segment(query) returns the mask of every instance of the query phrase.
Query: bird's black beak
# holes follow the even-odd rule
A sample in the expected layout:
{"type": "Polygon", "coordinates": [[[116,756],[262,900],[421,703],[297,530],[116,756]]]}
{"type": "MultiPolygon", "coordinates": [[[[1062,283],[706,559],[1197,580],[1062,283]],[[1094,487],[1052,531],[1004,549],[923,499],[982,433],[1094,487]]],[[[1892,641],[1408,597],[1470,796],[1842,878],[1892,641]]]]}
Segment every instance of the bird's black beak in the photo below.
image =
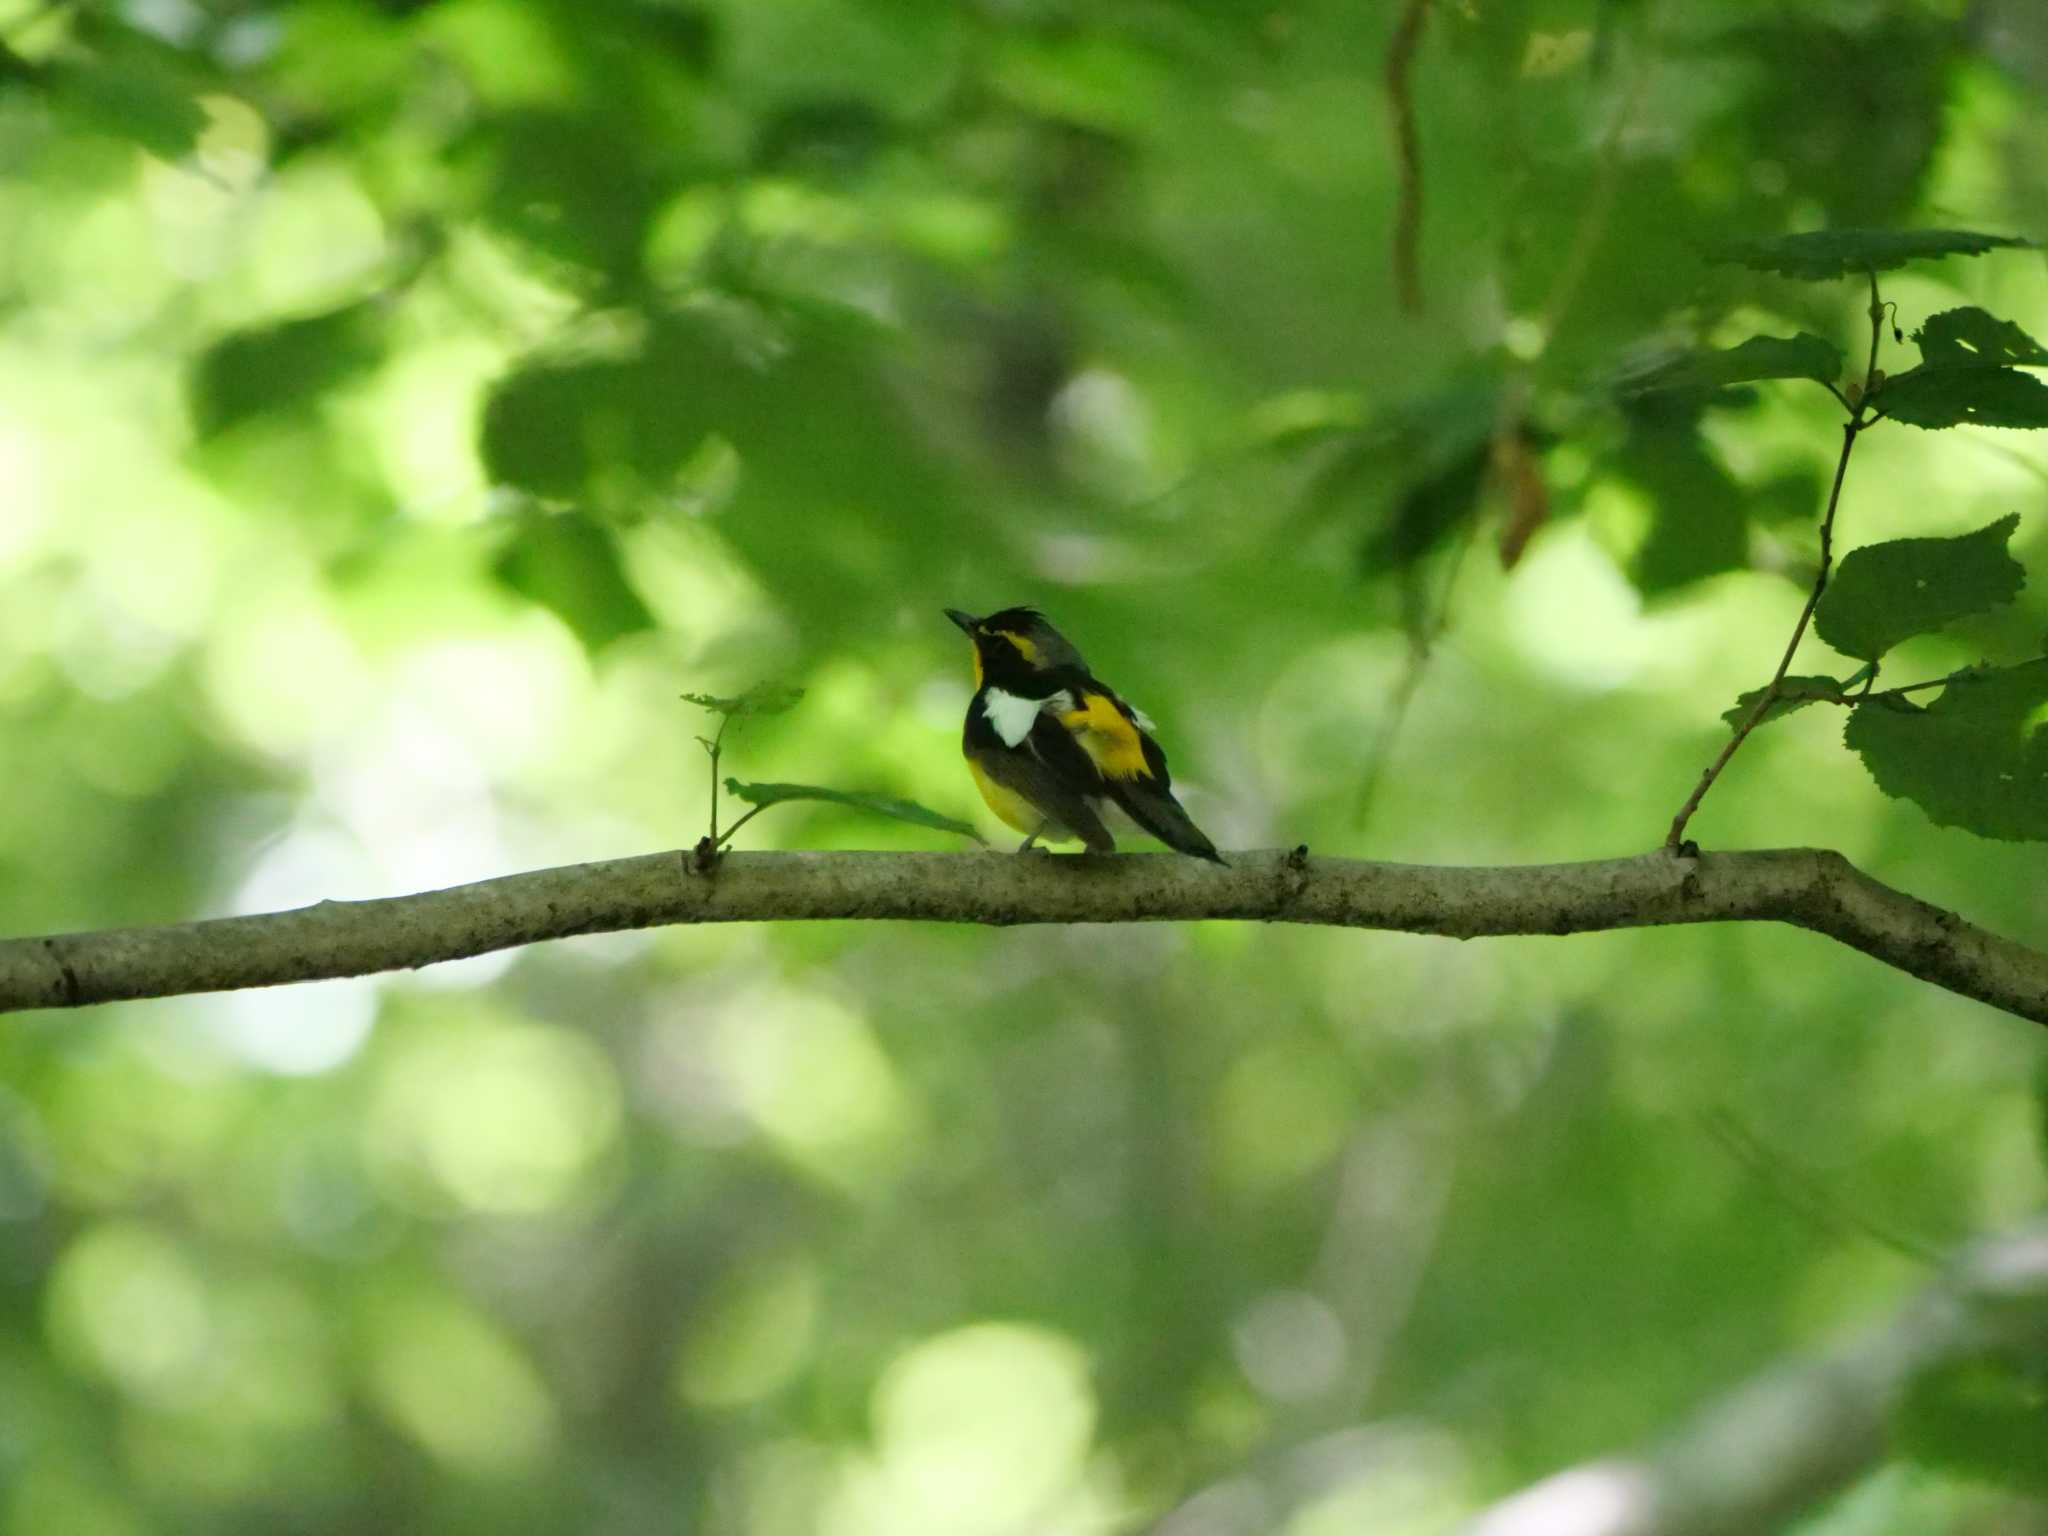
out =
{"type": "Polygon", "coordinates": [[[957,609],[948,608],[943,610],[945,616],[959,628],[971,634],[977,621],[974,616],[957,609]]]}

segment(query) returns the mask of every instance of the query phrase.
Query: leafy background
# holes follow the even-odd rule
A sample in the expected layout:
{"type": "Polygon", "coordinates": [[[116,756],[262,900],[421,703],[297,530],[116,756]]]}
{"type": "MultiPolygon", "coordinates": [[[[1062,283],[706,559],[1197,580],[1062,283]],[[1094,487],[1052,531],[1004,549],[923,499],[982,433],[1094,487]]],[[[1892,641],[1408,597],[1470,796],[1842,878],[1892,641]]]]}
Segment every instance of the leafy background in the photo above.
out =
{"type": "MultiPolygon", "coordinates": [[[[2048,17],[2030,0],[1680,5],[1649,0],[1484,0],[1432,9],[1411,72],[1423,176],[1420,315],[1397,306],[1389,249],[1399,190],[1381,83],[1395,6],[1035,0],[5,1],[0,42],[0,926],[27,934],[370,896],[693,842],[705,826],[704,717],[678,693],[800,683],[801,707],[727,733],[728,770],[902,798],[987,826],[955,754],[967,659],[939,607],[1039,602],[1160,725],[1195,815],[1220,842],[1472,863],[1605,856],[1649,847],[1789,633],[1809,582],[1840,409],[1809,381],[1629,390],[1673,353],[1805,332],[1862,364],[1865,290],[1704,260],[1729,242],[1827,226],[2048,232],[2048,17]]],[[[575,941],[399,977],[13,1019],[0,1038],[0,1529],[10,1533],[552,1529],[705,1532],[1434,1531],[1538,1474],[1646,1437],[1747,1373],[1885,1315],[1926,1278],[1926,1255],[2041,1208],[2040,1032],[1800,934],[1748,928],[1476,943],[1215,926],[980,933],[907,926],[676,931],[575,941]]],[[[2042,849],[1946,829],[1872,784],[1825,703],[1761,732],[1692,824],[1707,846],[1815,843],[2038,946],[2042,849]]],[[[1888,657],[1887,682],[2037,657],[2047,625],[2041,448],[2029,434],[1883,424],[1856,451],[1836,546],[1967,535],[2013,513],[2026,589],[1888,657]]],[[[2006,1437],[1925,1430],[1807,1526],[1824,1533],[2041,1530],[2020,1486],[2043,1429],[2038,1389],[1991,1394],[2006,1437]]],[[[1902,333],[1964,306],[2048,333],[2040,256],[1997,249],[1886,272],[1902,333]]],[[[811,803],[751,823],[748,846],[951,847],[944,833],[811,803]]]]}

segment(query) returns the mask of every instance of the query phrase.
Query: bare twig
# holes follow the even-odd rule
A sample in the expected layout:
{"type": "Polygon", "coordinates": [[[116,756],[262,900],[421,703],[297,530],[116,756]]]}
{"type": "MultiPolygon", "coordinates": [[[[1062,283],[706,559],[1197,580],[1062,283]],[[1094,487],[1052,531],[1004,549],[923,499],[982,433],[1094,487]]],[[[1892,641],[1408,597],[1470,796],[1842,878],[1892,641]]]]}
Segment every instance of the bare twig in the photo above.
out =
{"type": "Polygon", "coordinates": [[[720,743],[725,725],[722,721],[716,737],[705,743],[709,765],[709,830],[706,839],[714,850],[719,846],[718,816],[720,743]]]}
{"type": "MultiPolygon", "coordinates": [[[[1365,825],[1413,703],[1433,659],[1436,645],[1448,628],[1453,597],[1479,522],[1476,517],[1466,519],[1451,553],[1432,605],[1426,598],[1416,601],[1406,621],[1407,649],[1401,673],[1389,695],[1387,705],[1367,751],[1355,802],[1354,824],[1365,825]]],[[[1418,568],[1411,579],[1423,584],[1425,576],[1418,568]]]]}
{"type": "Polygon", "coordinates": [[[894,919],[998,925],[1226,919],[1285,922],[1453,936],[1544,935],[1705,922],[1776,921],[1819,932],[1915,977],[2048,1025],[2048,957],[1875,881],[1831,851],[1784,850],[1673,857],[1663,849],[1631,858],[1533,867],[1436,867],[1308,857],[1304,851],[1234,853],[1227,868],[1172,855],[1073,856],[874,852],[735,852],[703,871],[673,852],[530,872],[434,892],[184,924],[0,941],[0,1012],[253,987],[417,967],[571,935],[693,923],[894,919]]]}
{"type": "Polygon", "coordinates": [[[1420,153],[1410,75],[1431,0],[1407,0],[1384,54],[1384,83],[1392,120],[1398,180],[1398,192],[1392,249],[1397,292],[1403,312],[1419,316],[1425,308],[1419,268],[1419,244],[1423,189],[1420,153]]]}
{"type": "Polygon", "coordinates": [[[1699,1122],[1720,1148],[1755,1177],[1774,1196],[1812,1222],[1837,1232],[1857,1234],[1880,1246],[1923,1265],[1938,1266],[1945,1257],[1934,1245],[1892,1228],[1848,1205],[1838,1193],[1825,1188],[1781,1153],[1766,1145],[1725,1106],[1701,1113],[1699,1122]]]}

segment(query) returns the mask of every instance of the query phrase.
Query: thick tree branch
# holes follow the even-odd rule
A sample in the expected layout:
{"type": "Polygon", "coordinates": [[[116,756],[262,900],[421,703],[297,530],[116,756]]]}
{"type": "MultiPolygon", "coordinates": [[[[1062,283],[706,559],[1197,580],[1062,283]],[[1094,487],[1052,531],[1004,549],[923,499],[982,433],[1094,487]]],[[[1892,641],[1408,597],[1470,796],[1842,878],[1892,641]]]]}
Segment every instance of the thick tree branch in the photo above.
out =
{"type": "Polygon", "coordinates": [[[1777,1530],[1811,1504],[1869,1470],[1886,1452],[1890,1417],[1913,1381],[1931,1369],[1984,1357],[2005,1357],[2037,1370],[2048,1357],[2048,1228],[2037,1228],[1978,1244],[1890,1322],[1832,1356],[1790,1364],[1751,1381],[1712,1405],[1659,1445],[1639,1455],[1594,1461],[1559,1473],[1490,1508],[1464,1529],[1464,1536],[1739,1536],[1777,1530]]]}
{"type": "Polygon", "coordinates": [[[1723,921],[1781,921],[1826,935],[1912,975],[2040,1023],[2048,1023],[2048,957],[1879,883],[1833,852],[1799,849],[1678,856],[1662,850],[1630,858],[1570,864],[1486,868],[1416,866],[1270,852],[1237,853],[1224,868],[1172,855],[1062,856],[982,853],[734,852],[699,874],[684,853],[668,853],[534,871],[428,893],[183,924],[0,941],[0,1012],[244,988],[417,967],[565,936],[684,923],[845,919],[889,919],[1004,924],[1222,919],[1274,921],[1471,937],[1548,934],[1723,921]]]}

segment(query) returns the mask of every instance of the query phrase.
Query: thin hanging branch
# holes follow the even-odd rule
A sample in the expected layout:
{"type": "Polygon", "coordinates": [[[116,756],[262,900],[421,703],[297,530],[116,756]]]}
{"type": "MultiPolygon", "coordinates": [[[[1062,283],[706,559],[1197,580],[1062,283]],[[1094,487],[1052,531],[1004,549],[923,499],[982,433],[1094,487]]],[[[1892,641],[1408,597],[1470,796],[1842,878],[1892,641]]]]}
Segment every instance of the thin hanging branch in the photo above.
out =
{"type": "Polygon", "coordinates": [[[1737,1388],[1651,1449],[1570,1467],[1495,1505],[1460,1529],[1461,1536],[1723,1536],[1785,1529],[1796,1516],[1874,1467],[1886,1453],[1893,1412],[1917,1380],[1945,1366],[1995,1357],[2009,1358],[2021,1369],[2039,1370],[2048,1329],[2048,1228],[2036,1227],[1974,1245],[1892,1319],[1835,1353],[1777,1368],[1737,1388]]]}
{"type": "Polygon", "coordinates": [[[1457,937],[1544,935],[1706,922],[1777,921],[1819,932],[1915,977],[2048,1025],[2048,957],[1875,881],[1834,852],[1798,849],[1676,856],[1662,849],[1631,858],[1568,864],[1498,867],[1432,867],[1306,856],[1306,850],[1235,853],[1225,868],[1170,855],[1077,856],[886,852],[738,852],[702,870],[688,854],[668,853],[534,871],[421,894],[190,923],[0,941],[0,1012],[235,989],[413,968],[565,936],[690,923],[887,919],[986,924],[1246,920],[1403,931],[1457,937]]]}
{"type": "Polygon", "coordinates": [[[1392,124],[1398,181],[1392,252],[1396,289],[1403,312],[1412,316],[1424,313],[1424,298],[1420,273],[1419,248],[1423,192],[1421,156],[1410,75],[1431,0],[1407,0],[1385,52],[1383,78],[1392,124]]]}

